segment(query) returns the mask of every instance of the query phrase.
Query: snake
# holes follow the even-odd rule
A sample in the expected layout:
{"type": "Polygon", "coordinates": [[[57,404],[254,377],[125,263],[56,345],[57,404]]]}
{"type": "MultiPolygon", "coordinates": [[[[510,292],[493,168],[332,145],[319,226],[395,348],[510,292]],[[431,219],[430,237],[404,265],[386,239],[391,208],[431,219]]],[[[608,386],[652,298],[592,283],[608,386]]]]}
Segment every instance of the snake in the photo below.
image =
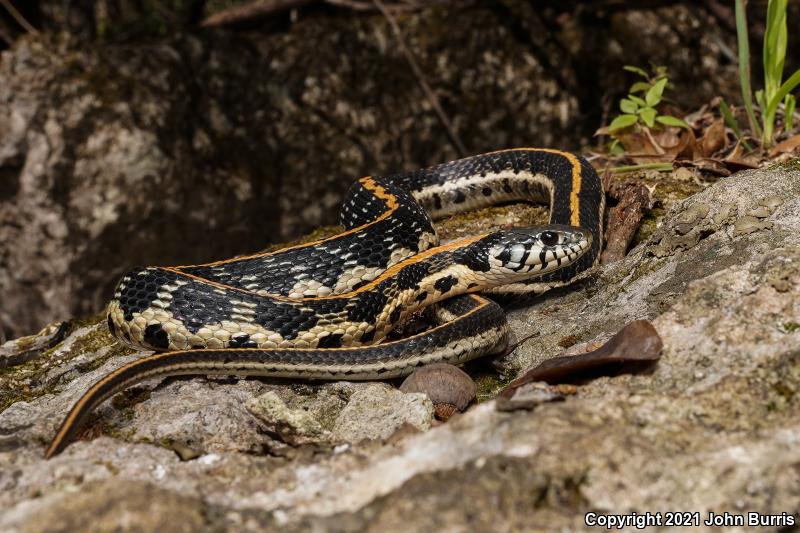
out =
{"type": "Polygon", "coordinates": [[[491,295],[535,295],[566,284],[597,262],[602,241],[605,197],[600,179],[586,159],[570,152],[541,148],[518,148],[481,154],[409,172],[361,178],[348,190],[339,216],[344,231],[331,237],[283,249],[196,265],[136,268],[121,276],[107,311],[108,329],[119,341],[137,348],[156,351],[119,367],[97,381],[80,397],[63,420],[45,453],[47,459],[61,452],[77,434],[95,408],[115,394],[148,378],[184,375],[249,375],[314,380],[371,380],[403,377],[423,365],[440,362],[458,365],[480,356],[502,353],[508,345],[509,333],[504,311],[491,295]],[[551,220],[545,225],[505,229],[440,244],[432,220],[513,200],[549,204],[551,220]],[[417,312],[433,309],[434,323],[431,328],[400,339],[390,336],[417,312]]]}

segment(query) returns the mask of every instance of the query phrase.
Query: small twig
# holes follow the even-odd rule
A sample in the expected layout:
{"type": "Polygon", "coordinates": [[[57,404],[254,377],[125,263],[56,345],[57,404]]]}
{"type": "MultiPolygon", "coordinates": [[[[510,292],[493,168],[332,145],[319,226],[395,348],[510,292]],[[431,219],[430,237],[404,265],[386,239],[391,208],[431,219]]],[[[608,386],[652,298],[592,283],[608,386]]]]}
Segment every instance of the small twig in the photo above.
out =
{"type": "MultiPolygon", "coordinates": [[[[374,11],[377,9],[375,4],[370,0],[361,1],[357,0],[325,0],[325,3],[338,7],[348,8],[354,11],[374,11]]],[[[391,11],[402,12],[411,12],[419,10],[426,6],[414,2],[409,4],[400,4],[396,3],[386,6],[387,9],[391,11]]]]}
{"type": "Polygon", "coordinates": [[[0,0],[0,3],[18,24],[31,34],[38,35],[38,30],[31,25],[22,15],[10,2],[9,0],[0,0]]]}
{"type": "Polygon", "coordinates": [[[453,126],[440,104],[437,96],[428,83],[421,69],[415,59],[411,51],[406,44],[401,31],[395,19],[380,0],[373,0],[375,5],[381,13],[387,20],[397,40],[401,51],[406,58],[417,80],[435,111],[439,119],[445,128],[460,157],[465,156],[467,152],[465,147],[461,141],[453,126]]]}
{"type": "Polygon", "coordinates": [[[212,15],[203,20],[200,25],[204,27],[209,27],[240,23],[246,21],[263,17],[275,13],[304,6],[316,0],[257,0],[246,4],[223,10],[212,15]]]}
{"type": "Polygon", "coordinates": [[[529,340],[537,336],[539,336],[540,332],[535,332],[526,336],[522,339],[515,343],[511,345],[506,347],[505,351],[502,353],[500,357],[505,357],[509,355],[514,352],[517,348],[529,340]]]}
{"type": "Polygon", "coordinates": [[[626,173],[643,170],[669,171],[673,170],[673,163],[644,163],[646,164],[626,165],[609,169],[609,171],[616,174],[621,173],[626,173]]]}

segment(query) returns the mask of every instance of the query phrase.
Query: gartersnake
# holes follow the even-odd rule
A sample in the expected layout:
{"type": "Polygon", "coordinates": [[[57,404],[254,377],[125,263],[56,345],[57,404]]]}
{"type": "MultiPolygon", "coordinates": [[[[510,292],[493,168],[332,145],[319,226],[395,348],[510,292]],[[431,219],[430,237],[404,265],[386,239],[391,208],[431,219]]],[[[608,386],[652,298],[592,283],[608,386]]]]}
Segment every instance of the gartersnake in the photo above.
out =
{"type": "Polygon", "coordinates": [[[507,323],[500,307],[474,292],[537,293],[568,282],[596,261],[602,241],[604,196],[598,176],[585,160],[570,153],[544,149],[514,149],[484,154],[412,172],[384,177],[369,177],[359,180],[349,192],[340,216],[346,231],[332,238],[285,249],[201,265],[138,268],[121,278],[107,314],[110,332],[128,344],[161,351],[128,364],[102,378],[83,395],[67,415],[45,454],[50,458],[65,447],[94,408],[115,393],[149,377],[194,374],[256,375],[317,379],[384,379],[408,374],[421,365],[439,361],[459,364],[476,357],[504,350],[507,342],[507,323]],[[550,225],[508,230],[467,238],[440,246],[430,219],[514,199],[551,204],[550,225]],[[439,302],[440,325],[402,340],[379,343],[413,312],[439,302]]]}

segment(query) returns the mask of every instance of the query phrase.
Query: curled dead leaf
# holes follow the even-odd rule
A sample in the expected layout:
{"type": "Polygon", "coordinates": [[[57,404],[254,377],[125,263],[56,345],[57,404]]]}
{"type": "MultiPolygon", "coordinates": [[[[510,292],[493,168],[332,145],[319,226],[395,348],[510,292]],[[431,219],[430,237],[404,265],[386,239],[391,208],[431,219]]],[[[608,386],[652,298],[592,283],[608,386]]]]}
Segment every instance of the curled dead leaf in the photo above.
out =
{"type": "Polygon", "coordinates": [[[727,144],[727,134],[723,119],[721,118],[714,121],[705,131],[700,142],[700,151],[703,157],[709,157],[725,147],[727,144]]]}
{"type": "Polygon", "coordinates": [[[652,324],[645,320],[637,320],[627,325],[598,349],[582,354],[570,356],[560,356],[545,361],[510,383],[500,394],[503,398],[511,398],[519,387],[531,382],[542,381],[552,384],[572,381],[594,375],[606,375],[639,370],[643,367],[649,367],[660,358],[663,342],[652,324]]]}

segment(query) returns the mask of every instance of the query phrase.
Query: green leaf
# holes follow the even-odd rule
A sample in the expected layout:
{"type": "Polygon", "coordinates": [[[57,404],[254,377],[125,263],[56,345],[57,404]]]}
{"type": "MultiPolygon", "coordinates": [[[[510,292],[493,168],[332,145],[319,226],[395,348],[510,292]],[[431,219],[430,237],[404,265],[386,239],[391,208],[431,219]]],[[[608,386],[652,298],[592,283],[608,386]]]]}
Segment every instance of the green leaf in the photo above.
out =
{"type": "Polygon", "coordinates": [[[667,83],[667,78],[663,78],[658,81],[650,88],[646,94],[645,98],[647,105],[653,107],[657,105],[661,101],[664,90],[667,83]]]}
{"type": "Polygon", "coordinates": [[[630,114],[624,114],[616,117],[611,123],[608,128],[610,133],[611,132],[631,126],[636,123],[638,119],[636,115],[630,114]]]}
{"type": "Polygon", "coordinates": [[[648,127],[648,128],[652,128],[655,126],[656,110],[653,108],[647,107],[639,110],[638,113],[639,115],[648,127]]]}
{"type": "Polygon", "coordinates": [[[800,84],[800,69],[799,69],[793,73],[792,76],[783,83],[777,93],[771,99],[767,107],[766,113],[767,115],[774,114],[780,101],[796,87],[800,84]]]}
{"type": "Polygon", "coordinates": [[[788,0],[769,0],[763,46],[763,62],[766,99],[770,100],[779,88],[782,80],[787,41],[787,32],[786,13],[788,0]]]}
{"type": "Polygon", "coordinates": [[[655,120],[659,123],[668,126],[673,126],[688,129],[691,127],[683,120],[677,117],[666,115],[658,115],[655,120]]]}
{"type": "Polygon", "coordinates": [[[641,81],[637,82],[630,86],[629,92],[632,93],[640,92],[644,92],[650,89],[651,85],[650,83],[641,81]]]}
{"type": "Polygon", "coordinates": [[[668,67],[663,65],[661,65],[653,67],[653,71],[655,75],[656,80],[657,80],[663,77],[665,78],[668,77],[668,67]]]}
{"type": "Polygon", "coordinates": [[[669,171],[673,170],[673,163],[646,163],[644,164],[630,165],[617,167],[610,170],[614,173],[624,173],[642,170],[669,171]]]}
{"type": "Polygon", "coordinates": [[[646,71],[638,67],[630,65],[625,65],[623,68],[624,70],[635,73],[645,78],[648,78],[648,75],[646,71]]]}
{"type": "Polygon", "coordinates": [[[746,0],[735,0],[735,15],[737,32],[738,66],[742,97],[752,132],[758,137],[762,134],[755,116],[752,103],[752,91],[750,65],[749,41],[746,11],[746,0]]]}
{"type": "Polygon", "coordinates": [[[647,107],[647,104],[644,99],[641,98],[634,95],[628,94],[628,98],[633,101],[640,107],[647,107]]]}
{"type": "Polygon", "coordinates": [[[625,151],[623,146],[618,139],[614,139],[610,144],[609,148],[609,152],[613,155],[622,155],[625,151]]]}
{"type": "Polygon", "coordinates": [[[766,109],[767,105],[767,104],[764,98],[764,90],[757,90],[755,93],[755,98],[756,102],[761,109],[762,111],[766,109]]]}
{"type": "Polygon", "coordinates": [[[796,105],[796,98],[792,94],[787,94],[784,100],[784,109],[785,113],[784,124],[784,130],[787,134],[793,129],[794,125],[794,113],[796,105]]]}
{"type": "Polygon", "coordinates": [[[620,108],[623,113],[635,113],[639,106],[633,100],[627,99],[622,99],[620,102],[620,108]]]}

